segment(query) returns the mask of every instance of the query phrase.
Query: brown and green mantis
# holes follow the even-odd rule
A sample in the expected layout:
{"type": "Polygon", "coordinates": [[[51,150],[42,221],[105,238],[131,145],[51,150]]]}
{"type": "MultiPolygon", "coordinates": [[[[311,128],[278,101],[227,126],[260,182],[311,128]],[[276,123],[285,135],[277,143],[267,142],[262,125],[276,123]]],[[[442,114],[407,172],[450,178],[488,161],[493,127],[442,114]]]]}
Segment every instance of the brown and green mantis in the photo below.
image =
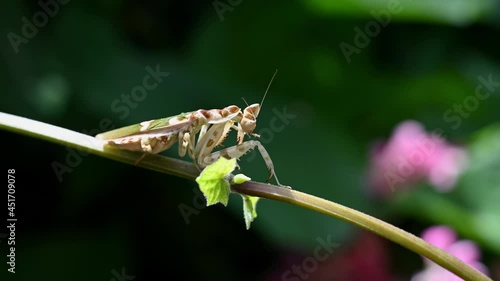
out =
{"type": "MultiPolygon", "coordinates": [[[[249,151],[257,147],[265,162],[270,174],[268,180],[274,176],[277,184],[281,186],[276,176],[273,163],[267,151],[258,140],[244,140],[245,135],[259,138],[258,134],[253,133],[256,127],[256,121],[265,97],[276,74],[277,70],[273,76],[264,95],[262,102],[249,105],[242,111],[240,107],[233,105],[221,109],[199,110],[180,114],[175,116],[147,121],[106,132],[97,135],[96,138],[107,141],[111,145],[127,150],[156,154],[168,149],[174,144],[178,142],[178,153],[182,158],[187,152],[198,168],[203,168],[214,162],[221,157],[238,159],[249,151]],[[237,133],[237,144],[233,146],[214,152],[214,148],[223,143],[231,129],[235,129],[237,133]],[[199,134],[197,141],[195,134],[199,134]]],[[[143,158],[145,154],[138,161],[143,158]]]]}

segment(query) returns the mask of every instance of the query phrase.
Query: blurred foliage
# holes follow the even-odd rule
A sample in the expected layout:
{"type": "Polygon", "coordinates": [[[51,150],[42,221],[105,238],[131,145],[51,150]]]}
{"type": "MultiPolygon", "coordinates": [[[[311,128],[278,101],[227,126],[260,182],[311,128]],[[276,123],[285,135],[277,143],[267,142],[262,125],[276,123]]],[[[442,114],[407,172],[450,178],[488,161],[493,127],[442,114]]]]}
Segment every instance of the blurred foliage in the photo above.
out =
{"type": "MultiPolygon", "coordinates": [[[[275,69],[279,71],[258,118],[257,132],[273,160],[281,182],[302,191],[317,195],[385,219],[417,233],[425,226],[436,223],[450,224],[466,237],[478,240],[487,254],[487,263],[500,253],[497,164],[500,154],[498,128],[489,126],[499,121],[500,91],[495,89],[457,126],[443,115],[475,93],[480,77],[493,76],[493,81],[500,81],[499,2],[491,0],[473,1],[398,1],[402,11],[390,15],[390,22],[347,60],[340,46],[342,42],[356,47],[357,28],[362,31],[394,1],[242,1],[220,16],[211,1],[68,1],[25,43],[19,44],[17,54],[8,37],[9,33],[23,34],[23,17],[32,22],[35,14],[43,10],[37,0],[3,1],[0,5],[0,25],[4,34],[0,49],[1,111],[31,118],[82,132],[96,134],[104,130],[102,122],[109,119],[114,128],[202,108],[219,108],[232,104],[244,107],[243,97],[250,103],[259,102],[275,69]],[[374,140],[388,137],[394,125],[405,119],[416,119],[429,128],[441,128],[451,141],[468,145],[472,156],[471,167],[452,194],[441,194],[424,187],[391,202],[381,202],[367,196],[364,176],[370,147],[374,140]],[[149,70],[158,67],[169,75],[139,101],[128,105],[121,99],[142,83],[149,70]],[[117,110],[117,105],[124,106],[129,110],[117,110]]],[[[317,245],[317,238],[331,235],[338,244],[347,244],[355,229],[345,223],[289,205],[263,200],[259,202],[259,217],[246,232],[241,212],[241,203],[234,200],[227,207],[196,208],[187,225],[179,209],[180,203],[195,207],[196,183],[162,175],[92,156],[82,156],[59,183],[52,167],[54,161],[68,165],[68,159],[79,159],[65,148],[1,131],[0,136],[7,143],[2,163],[18,170],[18,260],[19,280],[31,280],[35,277],[54,280],[111,280],[123,267],[140,281],[179,273],[187,280],[261,280],[270,272],[283,249],[307,252],[317,245]]],[[[239,162],[243,173],[255,180],[266,180],[268,171],[258,153],[251,153],[239,162]]],[[[164,154],[176,156],[176,147],[164,154]]],[[[421,265],[415,264],[406,273],[414,271],[421,265]]],[[[231,135],[227,145],[234,143],[235,135],[231,135]]]]}

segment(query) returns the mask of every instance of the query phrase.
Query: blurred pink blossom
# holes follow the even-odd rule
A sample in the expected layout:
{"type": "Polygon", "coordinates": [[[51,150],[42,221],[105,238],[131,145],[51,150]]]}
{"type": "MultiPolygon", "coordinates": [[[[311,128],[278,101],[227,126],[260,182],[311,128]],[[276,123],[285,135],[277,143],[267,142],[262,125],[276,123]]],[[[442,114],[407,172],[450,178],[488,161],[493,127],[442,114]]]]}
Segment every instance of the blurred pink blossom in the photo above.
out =
{"type": "MultiPolygon", "coordinates": [[[[480,250],[474,242],[467,240],[457,240],[457,236],[454,230],[446,226],[432,226],[424,231],[421,236],[426,241],[448,252],[474,268],[486,274],[488,273],[488,268],[480,262],[481,254],[480,250]]],[[[411,281],[432,281],[436,280],[459,281],[462,279],[450,272],[429,260],[424,258],[425,265],[425,269],[419,272],[412,277],[411,281]]]]}
{"type": "Polygon", "coordinates": [[[356,234],[354,234],[350,244],[343,245],[331,253],[331,255],[324,261],[317,261],[317,266],[312,268],[305,266],[312,253],[307,255],[289,254],[284,256],[275,271],[264,280],[273,281],[291,281],[295,280],[300,281],[304,280],[311,281],[394,281],[408,280],[399,277],[391,271],[392,265],[388,241],[379,236],[365,230],[361,230],[356,234]]]}
{"type": "Polygon", "coordinates": [[[421,124],[412,120],[401,123],[396,127],[390,140],[384,143],[376,143],[373,147],[371,153],[370,166],[368,174],[369,186],[374,193],[381,195],[385,195],[399,188],[408,188],[422,180],[426,180],[432,184],[435,188],[441,191],[450,191],[454,186],[458,177],[466,167],[467,163],[467,155],[464,149],[449,144],[437,134],[431,134],[426,132],[421,124]]]}

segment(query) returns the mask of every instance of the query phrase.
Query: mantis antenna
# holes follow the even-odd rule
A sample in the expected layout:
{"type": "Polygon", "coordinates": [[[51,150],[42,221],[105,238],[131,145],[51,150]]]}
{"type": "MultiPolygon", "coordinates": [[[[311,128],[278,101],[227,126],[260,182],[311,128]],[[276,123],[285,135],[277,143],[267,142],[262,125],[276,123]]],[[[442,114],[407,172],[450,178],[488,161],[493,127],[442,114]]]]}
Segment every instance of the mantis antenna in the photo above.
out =
{"type": "Polygon", "coordinates": [[[276,69],[269,83],[264,95],[260,104],[260,108],[264,107],[263,106],[263,103],[266,96],[275,77],[278,71],[278,69],[276,69]]]}
{"type": "MultiPolygon", "coordinates": [[[[276,69],[268,85],[264,95],[260,104],[260,108],[262,108],[264,100],[267,94],[274,79],[278,71],[278,69],[276,69]]],[[[248,108],[249,105],[243,96],[242,98],[248,108]]]]}
{"type": "Polygon", "coordinates": [[[241,96],[242,99],[245,103],[248,108],[249,105],[243,96],[242,98],[241,96]]]}

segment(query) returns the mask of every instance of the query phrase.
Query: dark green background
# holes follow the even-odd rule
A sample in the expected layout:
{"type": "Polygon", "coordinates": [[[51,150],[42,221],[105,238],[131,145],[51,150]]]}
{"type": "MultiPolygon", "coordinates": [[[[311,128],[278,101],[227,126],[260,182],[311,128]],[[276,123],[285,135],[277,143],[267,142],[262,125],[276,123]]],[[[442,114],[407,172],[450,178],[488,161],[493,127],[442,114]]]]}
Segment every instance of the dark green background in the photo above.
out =
{"type": "MultiPolygon", "coordinates": [[[[1,39],[0,44],[0,111],[31,118],[81,132],[99,133],[102,119],[108,119],[117,127],[203,108],[219,108],[233,104],[244,107],[243,96],[249,103],[260,102],[275,68],[279,70],[259,116],[256,132],[271,131],[273,135],[261,140],[273,159],[280,181],[295,188],[375,215],[417,234],[428,225],[447,224],[455,228],[462,236],[479,242],[485,254],[485,264],[491,265],[500,252],[499,206],[500,129],[494,125],[500,120],[500,90],[494,91],[458,125],[443,115],[474,94],[480,76],[500,81],[499,1],[450,1],[231,1],[235,6],[219,15],[212,1],[89,1],[69,0],[29,39],[15,48],[9,38],[23,35],[23,16],[32,23],[34,14],[43,10],[38,1],[2,1],[0,8],[1,39]],[[451,194],[440,194],[427,186],[393,200],[377,200],[368,196],[365,178],[370,146],[376,139],[389,137],[393,127],[405,119],[419,120],[429,131],[440,127],[450,141],[465,145],[472,153],[471,167],[451,194]],[[157,67],[171,74],[124,116],[112,107],[113,102],[142,83],[147,67],[157,67]],[[273,131],[272,119],[285,110],[296,116],[281,129],[273,131]],[[381,29],[363,40],[357,32],[371,25],[381,29]],[[339,47],[347,43],[358,50],[347,58],[339,47]],[[390,19],[382,27],[376,22],[374,14],[390,19]],[[392,5],[397,5],[397,12],[387,12],[392,5]]],[[[184,280],[261,280],[276,268],[282,254],[292,251],[308,256],[317,244],[316,239],[330,235],[340,246],[347,246],[356,229],[345,223],[294,206],[263,200],[258,205],[259,216],[249,232],[245,230],[240,196],[232,196],[227,210],[219,206],[201,209],[187,224],[179,210],[181,204],[193,206],[196,183],[134,167],[91,155],[85,156],[59,181],[52,166],[56,162],[67,165],[68,150],[63,147],[12,133],[0,132],[3,148],[2,164],[17,171],[17,280],[112,280],[112,269],[121,272],[121,267],[138,280],[169,280],[180,274],[184,280]]],[[[423,266],[416,255],[392,245],[394,270],[406,278],[423,266]]],[[[243,172],[259,182],[267,178],[266,166],[255,152],[239,161],[243,172]]],[[[3,257],[6,251],[4,239],[1,244],[3,257]]],[[[164,154],[176,156],[176,148],[164,154]]],[[[4,262],[1,275],[7,274],[4,262]]]]}

